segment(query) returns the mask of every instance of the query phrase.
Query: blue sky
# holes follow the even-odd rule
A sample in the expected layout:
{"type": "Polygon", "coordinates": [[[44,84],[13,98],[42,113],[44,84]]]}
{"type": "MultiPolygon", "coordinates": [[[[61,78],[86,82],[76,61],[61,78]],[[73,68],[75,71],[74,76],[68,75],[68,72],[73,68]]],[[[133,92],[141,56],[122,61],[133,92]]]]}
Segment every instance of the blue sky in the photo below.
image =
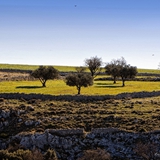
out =
{"type": "Polygon", "coordinates": [[[128,63],[139,68],[144,68],[157,69],[160,61],[160,0],[13,0],[0,0],[0,63],[21,64],[52,65],[84,66],[84,59],[96,56],[102,58],[103,62],[109,62],[113,59],[124,57],[128,63]]]}

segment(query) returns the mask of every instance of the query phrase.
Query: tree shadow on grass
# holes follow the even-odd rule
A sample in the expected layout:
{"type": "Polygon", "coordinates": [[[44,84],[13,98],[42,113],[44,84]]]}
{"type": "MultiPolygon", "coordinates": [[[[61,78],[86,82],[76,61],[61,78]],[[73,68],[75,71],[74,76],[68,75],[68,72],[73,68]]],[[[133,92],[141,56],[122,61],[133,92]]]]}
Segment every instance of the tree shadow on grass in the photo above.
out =
{"type": "Polygon", "coordinates": [[[95,87],[98,88],[119,88],[123,86],[121,85],[116,85],[112,83],[95,83],[95,87]]]}
{"type": "Polygon", "coordinates": [[[113,83],[95,83],[95,85],[99,86],[100,85],[113,85],[113,83]]]}
{"type": "Polygon", "coordinates": [[[31,89],[44,88],[41,86],[18,86],[15,88],[20,89],[18,88],[23,89],[31,89]]]}

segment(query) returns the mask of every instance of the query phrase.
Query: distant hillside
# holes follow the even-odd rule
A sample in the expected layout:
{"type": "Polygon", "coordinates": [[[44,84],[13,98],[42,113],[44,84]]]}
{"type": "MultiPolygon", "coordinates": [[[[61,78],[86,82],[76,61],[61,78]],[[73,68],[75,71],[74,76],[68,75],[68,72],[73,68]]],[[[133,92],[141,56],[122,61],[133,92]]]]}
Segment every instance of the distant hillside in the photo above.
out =
{"type": "MultiPolygon", "coordinates": [[[[7,69],[12,70],[20,70],[29,71],[37,69],[39,66],[40,65],[30,65],[14,64],[0,64],[0,70],[4,70],[2,69],[7,70],[5,69],[9,70],[7,69]]],[[[76,71],[75,68],[77,66],[58,66],[52,65],[61,72],[63,72],[76,71]]],[[[147,73],[156,74],[160,74],[160,70],[156,69],[138,69],[138,73],[147,73]]],[[[104,71],[103,69],[102,71],[104,71]]]]}
{"type": "MultiPolygon", "coordinates": [[[[40,65],[29,65],[15,64],[0,64],[0,70],[4,70],[2,69],[7,70],[9,69],[10,70],[25,70],[23,71],[33,70],[37,69],[40,65]]],[[[55,68],[62,72],[75,71],[75,66],[55,66],[53,65],[55,68]]]]}

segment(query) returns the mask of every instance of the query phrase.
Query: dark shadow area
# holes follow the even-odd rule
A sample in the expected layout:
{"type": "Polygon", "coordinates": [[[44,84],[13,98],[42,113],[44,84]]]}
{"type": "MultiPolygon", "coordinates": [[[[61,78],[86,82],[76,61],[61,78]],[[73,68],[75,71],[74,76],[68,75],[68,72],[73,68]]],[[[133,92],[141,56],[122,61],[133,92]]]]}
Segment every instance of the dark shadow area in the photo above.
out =
{"type": "Polygon", "coordinates": [[[95,83],[95,85],[113,85],[113,83],[95,83]]]}
{"type": "Polygon", "coordinates": [[[15,88],[19,89],[17,88],[24,89],[30,89],[43,88],[42,86],[18,86],[15,88]]]}
{"type": "Polygon", "coordinates": [[[121,85],[117,86],[112,83],[95,83],[95,87],[98,88],[119,88],[123,86],[121,85]]]}
{"type": "Polygon", "coordinates": [[[99,85],[95,86],[97,88],[119,88],[123,86],[117,86],[105,85],[97,86],[99,85]]]}

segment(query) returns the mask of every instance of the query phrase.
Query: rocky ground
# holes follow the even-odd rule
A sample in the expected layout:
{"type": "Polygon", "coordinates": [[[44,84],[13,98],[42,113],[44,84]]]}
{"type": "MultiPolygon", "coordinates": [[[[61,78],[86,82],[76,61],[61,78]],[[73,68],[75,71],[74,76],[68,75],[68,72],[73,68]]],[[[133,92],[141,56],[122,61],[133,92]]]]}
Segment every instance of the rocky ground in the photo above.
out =
{"type": "MultiPolygon", "coordinates": [[[[12,95],[13,99],[0,96],[0,149],[7,148],[7,145],[14,139],[18,140],[18,143],[30,149],[36,147],[43,151],[49,148],[54,148],[59,158],[71,160],[77,159],[85,149],[94,149],[98,147],[106,149],[113,157],[119,157],[116,159],[137,159],[137,154],[133,151],[138,148],[138,150],[146,146],[154,148],[156,145],[156,149],[154,152],[158,159],[160,149],[159,144],[160,136],[159,131],[154,130],[159,130],[160,118],[160,96],[150,97],[145,97],[143,92],[138,94],[144,98],[131,98],[131,96],[126,96],[126,98],[121,95],[116,99],[112,98],[92,101],[82,96],[83,100],[79,101],[71,100],[73,97],[69,97],[70,100],[65,99],[46,99],[27,97],[26,95],[20,96],[16,99],[17,94],[12,95]],[[117,128],[113,130],[102,129],[94,130],[97,128],[117,128]],[[144,143],[145,146],[141,145],[136,146],[139,141],[144,143]],[[78,131],[77,128],[81,128],[78,131]]],[[[20,80],[29,78],[29,74],[23,73],[14,73],[0,72],[0,80],[20,80]]],[[[134,97],[137,97],[136,93],[134,97]]],[[[5,96],[9,98],[9,95],[5,96]]]]}
{"type": "Polygon", "coordinates": [[[0,71],[0,81],[5,81],[14,80],[18,81],[19,80],[27,80],[31,79],[30,74],[29,73],[21,72],[7,72],[3,71],[5,72],[0,71]]]}
{"type": "Polygon", "coordinates": [[[159,131],[160,115],[160,97],[140,98],[133,98],[111,99],[100,101],[91,101],[83,100],[82,102],[78,101],[55,100],[29,99],[21,98],[16,100],[14,94],[14,99],[10,99],[0,98],[0,148],[5,149],[14,139],[22,146],[29,149],[39,148],[42,152],[49,148],[51,148],[55,150],[60,160],[74,160],[81,156],[84,150],[100,148],[104,149],[111,155],[112,159],[117,160],[123,159],[130,160],[144,159],[144,155],[149,157],[151,153],[154,152],[154,158],[158,160],[160,151],[159,144],[160,136],[159,131]],[[117,129],[97,129],[95,128],[112,128],[112,127],[117,129]],[[134,151],[140,150],[139,155],[134,151]],[[155,149],[153,151],[149,149],[151,148],[155,149]]]}
{"type": "Polygon", "coordinates": [[[9,136],[20,132],[35,131],[43,131],[50,128],[55,129],[83,128],[85,131],[89,131],[93,128],[100,128],[113,127],[129,131],[138,132],[144,132],[151,131],[159,129],[160,117],[160,97],[136,99],[124,99],[116,100],[112,99],[108,100],[93,102],[88,102],[62,101],[50,100],[32,99],[28,100],[22,99],[17,100],[15,99],[8,99],[0,98],[0,129],[1,133],[4,133],[9,136]]]}

